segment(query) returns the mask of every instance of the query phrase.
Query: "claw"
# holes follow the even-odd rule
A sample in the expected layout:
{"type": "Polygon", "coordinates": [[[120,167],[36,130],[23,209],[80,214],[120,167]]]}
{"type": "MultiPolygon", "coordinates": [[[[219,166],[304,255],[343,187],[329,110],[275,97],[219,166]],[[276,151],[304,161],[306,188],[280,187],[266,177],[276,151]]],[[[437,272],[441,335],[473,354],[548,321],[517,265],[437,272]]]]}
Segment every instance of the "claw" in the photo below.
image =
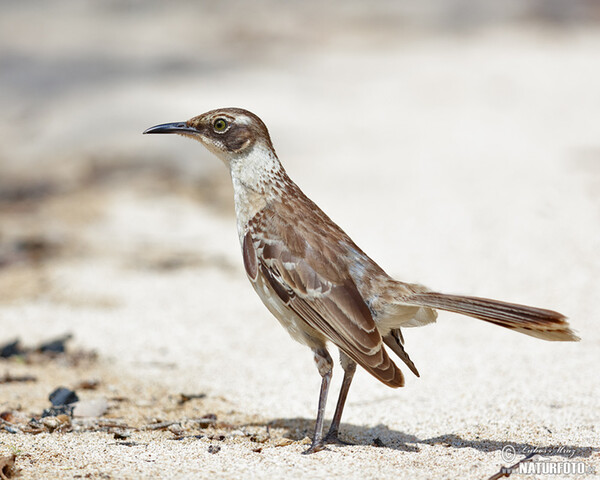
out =
{"type": "Polygon", "coordinates": [[[307,455],[312,454],[325,449],[326,448],[324,442],[323,444],[323,440],[318,442],[313,442],[309,448],[303,452],[302,453],[302,454],[307,455]]]}

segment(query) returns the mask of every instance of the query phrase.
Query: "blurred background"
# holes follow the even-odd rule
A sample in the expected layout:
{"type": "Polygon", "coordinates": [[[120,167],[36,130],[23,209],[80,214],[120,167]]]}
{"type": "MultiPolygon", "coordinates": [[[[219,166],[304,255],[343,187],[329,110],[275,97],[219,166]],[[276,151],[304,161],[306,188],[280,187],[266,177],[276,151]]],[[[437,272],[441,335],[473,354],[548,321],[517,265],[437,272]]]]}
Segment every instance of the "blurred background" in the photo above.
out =
{"type": "MultiPolygon", "coordinates": [[[[594,0],[429,1],[254,1],[107,1],[28,1],[0,3],[0,98],[2,103],[0,159],[3,199],[16,188],[14,181],[45,188],[60,180],[63,189],[90,175],[90,168],[143,168],[137,162],[199,172],[212,168],[215,163],[194,161],[203,154],[179,142],[144,139],[137,134],[149,124],[175,119],[185,119],[217,106],[243,106],[263,116],[287,158],[345,156],[359,150],[362,156],[372,153],[372,143],[386,142],[385,153],[393,147],[404,162],[419,162],[426,144],[443,143],[445,148],[480,148],[484,163],[491,147],[477,138],[522,120],[523,115],[538,115],[552,126],[558,123],[583,150],[596,148],[583,131],[585,114],[598,108],[597,83],[598,67],[597,44],[600,3],[594,0]],[[440,138],[437,129],[448,131],[447,138],[440,138]],[[492,123],[482,126],[476,117],[492,123]]],[[[529,132],[515,129],[512,136],[529,132]]]]}
{"type": "MultiPolygon", "coordinates": [[[[348,423],[390,426],[389,442],[398,441],[398,429],[423,439],[449,432],[468,437],[462,427],[478,424],[477,439],[524,435],[519,425],[543,421],[550,444],[575,444],[573,431],[586,437],[577,445],[590,446],[598,408],[597,351],[600,344],[596,305],[600,264],[600,4],[597,0],[452,0],[304,1],[0,0],[0,345],[18,339],[28,346],[71,332],[74,343],[116,363],[114,371],[175,389],[205,392],[228,410],[313,420],[318,380],[310,353],[290,339],[259,302],[244,276],[234,220],[230,181],[223,165],[193,141],[172,136],[142,136],[142,131],[155,124],[184,120],[216,107],[236,106],[252,110],[267,123],[276,149],[290,176],[392,276],[443,291],[491,297],[551,308],[566,313],[584,341],[573,345],[550,345],[466,319],[441,315],[437,326],[406,331],[407,349],[423,374],[400,392],[392,392],[358,372],[346,413],[348,423]],[[501,423],[488,422],[492,409],[501,423]],[[536,377],[524,365],[535,365],[536,377]]],[[[3,409],[19,404],[27,411],[30,399],[46,402],[47,392],[67,382],[53,369],[38,396],[26,390],[5,390],[3,409]]],[[[459,462],[443,453],[452,471],[459,462]]],[[[151,395],[141,387],[135,394],[143,399],[151,395]]],[[[429,477],[430,463],[424,462],[423,478],[429,477]]]]}
{"type": "MultiPolygon", "coordinates": [[[[454,286],[464,280],[464,259],[477,252],[483,275],[501,265],[517,271],[531,255],[559,257],[561,266],[541,264],[541,279],[573,268],[573,254],[588,266],[595,238],[577,236],[583,226],[597,223],[600,150],[600,3],[595,0],[435,1],[207,1],[42,1],[0,2],[0,267],[41,263],[58,255],[90,254],[94,241],[106,250],[121,243],[88,229],[92,222],[108,216],[109,199],[137,191],[162,199],[165,194],[182,196],[220,214],[232,215],[231,193],[223,166],[196,145],[172,138],[142,137],[142,130],[157,123],[184,120],[215,107],[240,106],[256,112],[269,125],[276,147],[293,177],[340,223],[380,252],[379,258],[404,273],[454,286]],[[407,251],[427,247],[429,262],[420,257],[398,259],[390,246],[397,237],[407,251]],[[447,269],[458,273],[453,279],[436,273],[438,260],[448,261],[448,251],[458,257],[447,269]],[[586,211],[574,211],[564,202],[563,196],[581,195],[586,211]],[[374,207],[394,222],[378,221],[362,227],[374,207]],[[552,241],[545,226],[564,222],[552,241]],[[483,230],[497,243],[493,248],[480,235],[483,230]],[[442,236],[447,247],[438,248],[442,236]]],[[[28,281],[18,287],[30,293],[41,287],[28,281]]],[[[121,226],[133,227],[143,210],[121,226]]],[[[5,287],[0,298],[20,296],[5,287]]],[[[123,216],[130,199],[119,199],[123,216]]],[[[150,231],[165,230],[157,224],[150,231]]]]}
{"type": "Polygon", "coordinates": [[[598,234],[600,155],[600,3],[592,0],[462,1],[219,1],[40,1],[0,2],[0,287],[3,302],[34,302],[73,288],[43,270],[47,262],[79,259],[81,269],[101,254],[122,263],[156,255],[175,270],[203,259],[230,258],[233,269],[239,268],[229,179],[222,165],[196,144],[171,137],[143,137],[140,132],[154,124],[187,119],[212,108],[237,105],[254,111],[266,122],[285,165],[300,185],[393,273],[456,290],[490,290],[489,272],[505,268],[512,281],[499,283],[514,296],[540,282],[552,298],[566,290],[589,293],[591,274],[598,275],[598,234]],[[226,243],[206,229],[196,208],[227,218],[226,243]],[[188,202],[189,218],[176,209],[174,198],[188,202]],[[548,282],[558,272],[573,272],[568,280],[548,282]],[[176,226],[150,215],[163,212],[176,226]],[[164,250],[166,232],[176,244],[164,250]],[[577,271],[579,263],[591,273],[577,271]]]}
{"type": "MultiPolygon", "coordinates": [[[[4,306],[5,335],[32,334],[32,325],[22,321],[25,305],[35,321],[62,334],[96,308],[109,336],[114,327],[108,320],[132,301],[132,292],[155,274],[167,302],[177,272],[200,276],[204,266],[241,273],[228,174],[219,162],[193,142],[173,137],[143,137],[141,131],[157,123],[184,120],[215,107],[237,106],[253,110],[268,124],[276,148],[293,179],[393,275],[446,290],[485,295],[495,292],[519,302],[540,302],[588,317],[599,277],[600,87],[600,3],[593,0],[461,1],[216,1],[41,1],[0,2],[0,301],[4,306]],[[134,276],[117,291],[107,291],[124,270],[134,276]]],[[[142,304],[152,294],[139,292],[142,304]]],[[[130,321],[115,320],[121,330],[130,321]]],[[[156,326],[165,326],[157,312],[156,326]]]]}

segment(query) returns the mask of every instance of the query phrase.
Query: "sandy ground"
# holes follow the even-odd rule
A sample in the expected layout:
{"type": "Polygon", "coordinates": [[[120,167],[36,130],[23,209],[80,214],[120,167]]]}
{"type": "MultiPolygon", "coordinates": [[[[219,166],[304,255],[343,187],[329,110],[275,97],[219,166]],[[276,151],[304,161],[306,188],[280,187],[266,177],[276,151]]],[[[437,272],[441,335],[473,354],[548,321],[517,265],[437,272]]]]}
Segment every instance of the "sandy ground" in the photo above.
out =
{"type": "MultiPolygon", "coordinates": [[[[600,275],[600,65],[600,33],[592,29],[560,34],[520,29],[491,31],[395,39],[375,36],[371,45],[329,42],[285,60],[267,60],[241,68],[167,72],[154,81],[132,80],[91,89],[71,89],[41,104],[35,115],[4,90],[8,120],[3,120],[0,268],[0,345],[18,337],[29,348],[57,335],[73,333],[68,351],[96,352],[96,357],[14,358],[0,360],[0,374],[34,376],[37,381],[0,383],[0,411],[21,414],[20,434],[0,427],[0,456],[16,453],[16,468],[25,479],[237,478],[488,478],[510,463],[502,451],[515,447],[515,463],[537,447],[552,463],[582,463],[587,471],[568,478],[597,478],[590,470],[600,471],[600,383],[597,372],[600,331],[595,303],[600,275]],[[171,137],[141,137],[140,132],[152,124],[185,119],[208,109],[229,104],[253,109],[269,124],[276,148],[293,179],[392,275],[443,291],[493,297],[552,308],[567,314],[583,341],[572,344],[546,343],[451,314],[441,314],[437,325],[405,331],[406,347],[422,374],[393,391],[359,371],[351,389],[341,433],[352,445],[331,447],[310,457],[301,455],[312,432],[320,379],[308,350],[292,341],[256,298],[243,273],[226,169],[194,143],[171,137]],[[28,434],[28,420],[49,406],[48,394],[60,385],[75,388],[81,399],[106,398],[109,409],[100,419],[74,419],[69,425],[28,434]],[[97,388],[88,391],[79,385],[90,378],[98,380],[97,388]],[[199,396],[182,402],[181,394],[199,396]]],[[[336,367],[328,414],[333,412],[341,374],[336,367]]],[[[27,39],[19,38],[21,53],[31,47],[27,39]]]]}

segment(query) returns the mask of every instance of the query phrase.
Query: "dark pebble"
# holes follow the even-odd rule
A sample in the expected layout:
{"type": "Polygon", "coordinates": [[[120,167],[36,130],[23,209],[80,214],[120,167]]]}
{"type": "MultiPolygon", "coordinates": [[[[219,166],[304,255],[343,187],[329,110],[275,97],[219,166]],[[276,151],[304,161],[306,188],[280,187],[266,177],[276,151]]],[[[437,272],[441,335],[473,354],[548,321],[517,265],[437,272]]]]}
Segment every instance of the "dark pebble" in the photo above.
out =
{"type": "Polygon", "coordinates": [[[47,417],[62,415],[67,415],[71,417],[73,413],[74,405],[59,405],[59,406],[47,408],[48,409],[43,410],[42,414],[42,418],[47,417]]]}
{"type": "Polygon", "coordinates": [[[79,399],[75,392],[67,388],[63,387],[58,387],[49,395],[49,399],[53,406],[58,406],[71,404],[79,401],[79,399]]]}
{"type": "Polygon", "coordinates": [[[4,345],[0,346],[0,358],[7,358],[23,353],[19,347],[19,340],[15,340],[15,341],[8,343],[4,345]]]}

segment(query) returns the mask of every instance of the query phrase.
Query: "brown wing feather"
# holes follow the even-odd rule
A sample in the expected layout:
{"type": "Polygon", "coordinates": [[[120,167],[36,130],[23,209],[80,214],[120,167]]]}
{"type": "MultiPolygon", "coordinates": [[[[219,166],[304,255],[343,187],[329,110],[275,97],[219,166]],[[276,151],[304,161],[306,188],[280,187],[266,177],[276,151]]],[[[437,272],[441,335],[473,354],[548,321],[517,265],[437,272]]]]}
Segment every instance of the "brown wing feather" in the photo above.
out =
{"type": "Polygon", "coordinates": [[[402,360],[417,377],[421,377],[415,365],[410,358],[408,354],[405,350],[403,344],[404,342],[400,328],[389,331],[391,332],[383,338],[384,343],[402,360]]]}
{"type": "Polygon", "coordinates": [[[399,387],[405,385],[402,373],[392,361],[383,347],[382,340],[369,310],[352,281],[348,279],[342,283],[335,283],[325,279],[304,260],[294,256],[286,247],[285,243],[271,239],[267,242],[260,242],[256,249],[261,271],[276,294],[309,326],[321,332],[331,341],[370,373],[388,386],[399,387]]]}

